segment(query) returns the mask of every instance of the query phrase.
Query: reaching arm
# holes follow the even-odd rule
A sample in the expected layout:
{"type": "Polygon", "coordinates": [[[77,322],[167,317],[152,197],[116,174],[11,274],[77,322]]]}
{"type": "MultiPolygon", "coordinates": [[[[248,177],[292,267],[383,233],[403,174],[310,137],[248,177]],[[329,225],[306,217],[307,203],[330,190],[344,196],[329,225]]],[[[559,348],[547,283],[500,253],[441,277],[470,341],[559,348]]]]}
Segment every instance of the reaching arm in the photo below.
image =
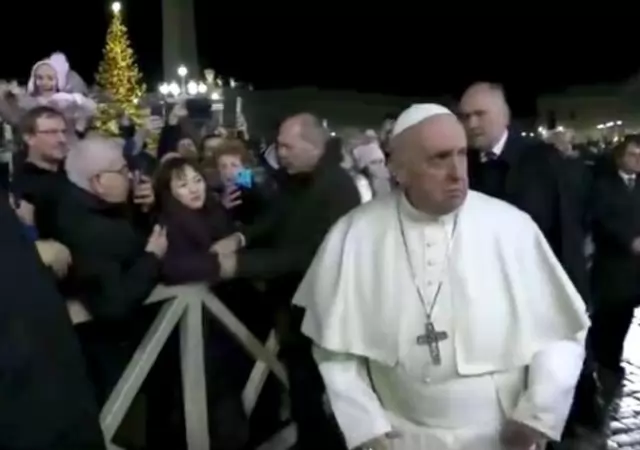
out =
{"type": "Polygon", "coordinates": [[[350,355],[343,355],[331,352],[322,348],[315,346],[313,350],[314,357],[319,367],[320,372],[324,381],[333,412],[346,440],[348,448],[352,449],[367,442],[378,439],[385,440],[385,435],[391,432],[391,425],[387,419],[383,408],[369,382],[365,362],[362,358],[350,355]]]}
{"type": "Polygon", "coordinates": [[[573,340],[558,341],[541,350],[535,354],[529,367],[527,388],[520,400],[511,418],[516,421],[523,423],[540,432],[552,440],[559,440],[571,407],[575,389],[583,364],[585,355],[584,344],[584,331],[573,340]]]}
{"type": "Polygon", "coordinates": [[[180,138],[180,129],[178,125],[167,123],[161,130],[157,150],[157,158],[159,162],[163,157],[168,153],[176,151],[177,145],[180,138]]]}
{"type": "Polygon", "coordinates": [[[76,277],[87,308],[95,318],[118,319],[124,318],[143,303],[150,294],[157,284],[160,265],[158,258],[150,253],[144,253],[126,270],[116,263],[108,260],[97,259],[92,255],[74,255],[74,266],[76,270],[76,277]]]}
{"type": "MultiPolygon", "coordinates": [[[[335,191],[340,193],[337,197],[328,195],[320,202],[311,209],[310,216],[305,219],[305,236],[296,241],[291,240],[286,244],[267,249],[254,250],[250,249],[238,254],[238,276],[247,278],[256,277],[269,278],[289,274],[303,274],[308,268],[312,261],[326,234],[339,219],[360,203],[360,197],[353,181],[349,178],[345,178],[344,188],[339,188],[335,191]]],[[[257,234],[246,234],[245,230],[240,231],[248,244],[257,234]]],[[[281,213],[286,213],[286,208],[281,213]]]]}
{"type": "Polygon", "coordinates": [[[239,231],[242,235],[247,245],[254,242],[254,241],[262,239],[274,232],[277,228],[278,224],[281,220],[283,207],[277,200],[270,208],[262,212],[251,224],[241,227],[239,231]]]}

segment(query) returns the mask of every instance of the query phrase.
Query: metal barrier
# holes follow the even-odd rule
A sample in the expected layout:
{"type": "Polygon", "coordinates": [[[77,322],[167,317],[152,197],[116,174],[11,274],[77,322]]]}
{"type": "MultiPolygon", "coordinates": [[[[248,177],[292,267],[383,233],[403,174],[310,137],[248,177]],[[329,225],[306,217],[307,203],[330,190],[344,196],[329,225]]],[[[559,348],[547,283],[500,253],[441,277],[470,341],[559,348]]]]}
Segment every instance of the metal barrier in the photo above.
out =
{"type": "MultiPolygon", "coordinates": [[[[289,386],[285,370],[276,357],[278,346],[273,330],[264,346],[205,285],[193,284],[170,287],[159,285],[144,304],[164,303],[154,321],[139,345],[135,353],[101,411],[100,421],[108,448],[114,450],[119,449],[111,442],[134,398],[172,331],[180,323],[180,352],[187,445],[189,450],[209,450],[209,440],[202,317],[203,309],[208,309],[256,361],[243,392],[243,403],[248,416],[253,410],[270,370],[285,386],[289,386]]],[[[79,301],[70,300],[67,305],[74,325],[92,320],[91,316],[79,301]]],[[[292,430],[288,428],[287,439],[291,439],[292,430]]]]}

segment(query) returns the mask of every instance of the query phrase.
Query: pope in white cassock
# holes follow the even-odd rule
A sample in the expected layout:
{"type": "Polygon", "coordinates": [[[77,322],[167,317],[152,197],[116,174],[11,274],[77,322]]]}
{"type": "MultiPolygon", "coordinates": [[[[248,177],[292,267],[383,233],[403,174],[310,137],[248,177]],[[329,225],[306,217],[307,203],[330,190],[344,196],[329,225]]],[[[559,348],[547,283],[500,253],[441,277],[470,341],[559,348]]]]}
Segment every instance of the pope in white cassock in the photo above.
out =
{"type": "Polygon", "coordinates": [[[541,448],[547,441],[560,439],[584,357],[584,339],[589,323],[581,298],[530,217],[509,204],[468,189],[466,134],[451,111],[435,103],[410,106],[397,120],[391,139],[391,168],[400,186],[397,193],[368,202],[341,219],[331,230],[294,298],[294,303],[307,309],[301,330],[315,342],[314,354],[327,388],[331,406],[349,448],[409,450],[525,450],[541,448]]]}

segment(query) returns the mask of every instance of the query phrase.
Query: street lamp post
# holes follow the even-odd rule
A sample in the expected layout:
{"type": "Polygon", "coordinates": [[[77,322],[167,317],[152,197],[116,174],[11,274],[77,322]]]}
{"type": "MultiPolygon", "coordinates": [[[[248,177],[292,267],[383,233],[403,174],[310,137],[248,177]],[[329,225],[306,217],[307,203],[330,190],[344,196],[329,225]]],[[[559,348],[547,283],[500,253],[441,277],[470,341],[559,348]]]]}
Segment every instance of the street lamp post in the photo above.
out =
{"type": "Polygon", "coordinates": [[[159,90],[160,93],[163,97],[163,99],[166,99],[167,95],[169,95],[171,91],[170,87],[168,83],[162,83],[161,85],[160,83],[159,90]]]}
{"type": "Polygon", "coordinates": [[[167,112],[167,107],[166,109],[167,101],[167,96],[171,93],[171,89],[169,84],[165,82],[159,85],[159,91],[162,97],[161,103],[162,107],[162,113],[163,119],[166,118],[167,112]]]}
{"type": "Polygon", "coordinates": [[[169,84],[169,93],[175,97],[176,97],[181,94],[181,89],[179,85],[174,81],[169,84]]]}
{"type": "Polygon", "coordinates": [[[187,94],[190,96],[195,96],[198,92],[198,84],[197,82],[192,80],[187,85],[187,94]]]}
{"type": "Polygon", "coordinates": [[[187,87],[186,86],[185,77],[187,76],[188,72],[188,71],[185,65],[182,65],[178,67],[177,72],[181,80],[181,90],[183,93],[185,92],[187,87]]]}

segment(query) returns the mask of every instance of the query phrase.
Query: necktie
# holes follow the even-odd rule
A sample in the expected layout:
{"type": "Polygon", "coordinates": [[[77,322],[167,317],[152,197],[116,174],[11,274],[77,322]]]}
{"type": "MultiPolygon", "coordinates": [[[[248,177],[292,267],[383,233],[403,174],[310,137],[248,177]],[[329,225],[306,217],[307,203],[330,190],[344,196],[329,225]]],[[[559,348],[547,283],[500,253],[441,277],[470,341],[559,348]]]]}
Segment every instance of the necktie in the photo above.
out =
{"type": "Polygon", "coordinates": [[[635,177],[631,176],[628,176],[626,179],[626,183],[628,187],[629,190],[633,190],[635,186],[635,177]]]}
{"type": "Polygon", "coordinates": [[[482,152],[481,157],[482,162],[487,162],[494,161],[496,160],[498,155],[492,151],[484,151],[486,152],[482,152]]]}

